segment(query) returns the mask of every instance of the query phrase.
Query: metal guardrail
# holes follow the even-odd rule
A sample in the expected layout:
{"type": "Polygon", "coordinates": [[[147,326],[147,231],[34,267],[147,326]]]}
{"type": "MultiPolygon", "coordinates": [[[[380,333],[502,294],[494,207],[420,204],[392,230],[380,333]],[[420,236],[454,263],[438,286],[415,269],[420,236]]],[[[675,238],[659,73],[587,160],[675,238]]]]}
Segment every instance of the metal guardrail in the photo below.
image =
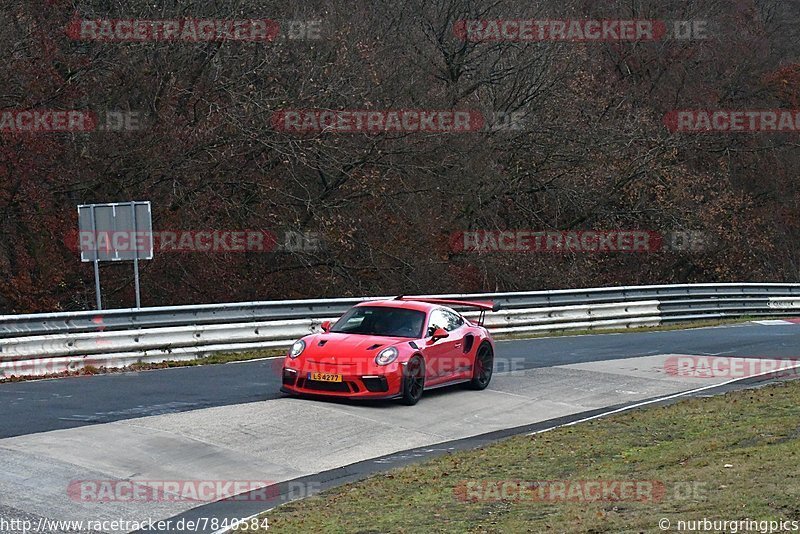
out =
{"type": "MultiPolygon", "coordinates": [[[[199,325],[315,318],[324,318],[339,315],[358,302],[391,297],[350,298],[272,301],[219,304],[51,313],[0,316],[0,338],[66,333],[95,332],[174,326],[199,325]]],[[[722,298],[761,299],[757,304],[766,304],[771,297],[800,297],[800,284],[776,284],[733,283],[723,284],[661,285],[502,293],[434,295],[430,297],[464,300],[493,300],[500,303],[502,309],[514,309],[656,300],[665,305],[679,301],[688,301],[706,298],[712,306],[722,298]]],[[[677,305],[666,309],[675,310],[681,307],[677,305]]]]}
{"type": "MultiPolygon", "coordinates": [[[[53,373],[88,365],[122,366],[138,361],[161,361],[165,359],[183,359],[214,352],[286,346],[295,339],[316,330],[323,320],[334,319],[358,302],[385,297],[272,301],[210,305],[0,316],[0,376],[53,373]]],[[[460,300],[493,300],[500,304],[500,311],[488,314],[485,325],[495,334],[512,334],[598,328],[628,328],[707,318],[782,316],[800,314],[800,284],[764,284],[742,283],[644,286],[507,293],[440,295],[433,297],[460,300]]]]}

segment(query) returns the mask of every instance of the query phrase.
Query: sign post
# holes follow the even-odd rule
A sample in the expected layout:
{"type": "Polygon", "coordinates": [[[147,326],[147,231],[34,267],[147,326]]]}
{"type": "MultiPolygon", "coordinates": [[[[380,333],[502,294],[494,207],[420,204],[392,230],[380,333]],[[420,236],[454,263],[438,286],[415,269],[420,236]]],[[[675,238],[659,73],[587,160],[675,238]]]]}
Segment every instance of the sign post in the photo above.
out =
{"type": "MultiPolygon", "coordinates": [[[[134,256],[134,273],[135,291],[136,307],[138,310],[141,306],[140,292],[139,271],[139,267],[138,262],[139,256],[138,251],[134,256]]],[[[137,227],[137,221],[135,204],[132,202],[131,211],[132,212],[133,228],[136,229],[137,227]]],[[[152,232],[149,233],[152,235],[152,232]]]]}
{"type": "MultiPolygon", "coordinates": [[[[102,310],[101,288],[99,272],[99,263],[97,247],[95,245],[94,250],[94,256],[93,260],[94,268],[94,274],[96,294],[96,302],[98,310],[102,310]]],[[[97,236],[95,213],[94,212],[94,206],[91,206],[90,213],[92,235],[97,236]]]]}
{"type": "Polygon", "coordinates": [[[97,310],[102,310],[102,302],[99,269],[99,261],[132,261],[134,266],[134,277],[136,300],[136,308],[141,308],[139,272],[139,260],[149,260],[153,258],[153,250],[151,205],[149,201],[133,201],[122,203],[92,204],[78,206],[79,231],[79,245],[82,262],[94,262],[94,268],[97,310]]]}

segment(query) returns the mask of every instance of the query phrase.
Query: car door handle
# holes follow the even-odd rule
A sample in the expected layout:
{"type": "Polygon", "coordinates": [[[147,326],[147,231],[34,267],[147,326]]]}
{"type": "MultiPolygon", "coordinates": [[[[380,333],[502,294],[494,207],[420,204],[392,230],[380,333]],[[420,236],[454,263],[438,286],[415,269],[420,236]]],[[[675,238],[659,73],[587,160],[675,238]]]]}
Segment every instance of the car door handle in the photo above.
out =
{"type": "Polygon", "coordinates": [[[459,348],[463,345],[460,343],[456,344],[454,346],[455,348],[459,348]]]}

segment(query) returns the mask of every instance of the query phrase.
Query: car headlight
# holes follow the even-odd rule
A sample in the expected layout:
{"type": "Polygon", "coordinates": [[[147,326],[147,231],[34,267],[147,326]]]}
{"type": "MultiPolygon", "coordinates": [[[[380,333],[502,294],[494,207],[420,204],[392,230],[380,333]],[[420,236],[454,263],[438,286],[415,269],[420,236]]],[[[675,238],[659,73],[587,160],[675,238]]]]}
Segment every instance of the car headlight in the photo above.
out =
{"type": "Polygon", "coordinates": [[[399,353],[397,349],[393,347],[389,347],[379,352],[374,361],[379,365],[387,365],[395,361],[398,357],[399,353]]]}
{"type": "Polygon", "coordinates": [[[302,340],[297,340],[292,346],[290,350],[289,355],[292,359],[296,358],[302,353],[306,346],[305,342],[302,340]]]}

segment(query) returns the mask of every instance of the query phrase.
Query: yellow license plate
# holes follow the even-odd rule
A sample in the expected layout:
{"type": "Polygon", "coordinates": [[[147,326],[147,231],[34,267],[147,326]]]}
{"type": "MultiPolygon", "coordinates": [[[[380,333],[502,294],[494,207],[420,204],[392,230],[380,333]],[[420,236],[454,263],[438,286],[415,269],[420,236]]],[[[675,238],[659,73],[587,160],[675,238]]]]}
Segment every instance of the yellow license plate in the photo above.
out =
{"type": "Polygon", "coordinates": [[[316,381],[327,382],[342,382],[342,375],[338,374],[334,374],[324,373],[314,372],[316,373],[308,373],[308,379],[316,381]]]}

